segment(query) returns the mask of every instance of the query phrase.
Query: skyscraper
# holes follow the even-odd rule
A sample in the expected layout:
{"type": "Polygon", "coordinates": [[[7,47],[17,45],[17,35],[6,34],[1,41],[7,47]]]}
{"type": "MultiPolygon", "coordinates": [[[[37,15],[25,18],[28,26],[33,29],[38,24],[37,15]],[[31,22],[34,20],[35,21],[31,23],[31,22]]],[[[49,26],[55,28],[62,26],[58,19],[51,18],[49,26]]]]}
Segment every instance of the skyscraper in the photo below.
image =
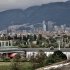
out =
{"type": "Polygon", "coordinates": [[[46,31],[46,25],[44,20],[43,23],[43,31],[46,31]]]}
{"type": "Polygon", "coordinates": [[[66,28],[66,24],[62,25],[61,26],[61,30],[64,32],[66,28]]]}
{"type": "Polygon", "coordinates": [[[58,32],[59,28],[56,24],[54,27],[54,31],[57,32],[58,32]]]}
{"type": "Polygon", "coordinates": [[[48,31],[51,31],[49,32],[53,31],[54,25],[55,24],[51,21],[48,21],[48,31]]]}

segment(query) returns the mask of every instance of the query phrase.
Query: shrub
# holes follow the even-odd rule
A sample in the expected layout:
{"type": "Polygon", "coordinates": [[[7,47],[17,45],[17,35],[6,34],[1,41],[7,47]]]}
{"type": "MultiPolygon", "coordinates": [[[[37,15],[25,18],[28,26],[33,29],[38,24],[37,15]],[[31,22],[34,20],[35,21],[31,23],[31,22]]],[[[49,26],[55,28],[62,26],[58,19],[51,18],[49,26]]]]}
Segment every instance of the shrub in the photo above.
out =
{"type": "Polygon", "coordinates": [[[55,51],[52,55],[49,55],[46,61],[46,64],[50,64],[62,61],[67,59],[66,55],[62,53],[62,52],[58,50],[59,51],[55,51]]]}

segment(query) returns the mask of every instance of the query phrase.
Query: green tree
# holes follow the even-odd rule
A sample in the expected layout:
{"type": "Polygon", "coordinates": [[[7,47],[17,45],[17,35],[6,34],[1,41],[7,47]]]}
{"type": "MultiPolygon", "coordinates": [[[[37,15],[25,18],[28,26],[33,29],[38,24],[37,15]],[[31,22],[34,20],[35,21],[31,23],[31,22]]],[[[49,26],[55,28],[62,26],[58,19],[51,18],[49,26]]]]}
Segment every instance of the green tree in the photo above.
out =
{"type": "Polygon", "coordinates": [[[23,36],[23,40],[27,42],[27,37],[25,36],[23,36]]]}
{"type": "Polygon", "coordinates": [[[45,53],[41,50],[39,50],[39,51],[35,58],[35,62],[40,64],[40,66],[43,66],[45,62],[45,60],[47,57],[45,53]]]}
{"type": "Polygon", "coordinates": [[[14,58],[11,63],[11,67],[10,70],[21,70],[20,62],[20,58],[21,58],[20,54],[17,54],[14,58]]]}
{"type": "Polygon", "coordinates": [[[53,54],[49,55],[46,61],[46,64],[50,64],[58,62],[65,60],[67,60],[67,59],[66,55],[61,52],[63,51],[57,50],[59,51],[55,51],[53,54]]]}
{"type": "Polygon", "coordinates": [[[37,38],[37,37],[34,33],[34,40],[38,39],[37,38]]]}
{"type": "Polygon", "coordinates": [[[42,40],[42,34],[39,34],[38,37],[39,40],[42,40]]]}
{"type": "Polygon", "coordinates": [[[58,50],[57,52],[56,50],[52,56],[57,59],[58,58],[61,60],[66,60],[67,58],[67,56],[63,53],[61,52],[63,51],[58,50]]]}

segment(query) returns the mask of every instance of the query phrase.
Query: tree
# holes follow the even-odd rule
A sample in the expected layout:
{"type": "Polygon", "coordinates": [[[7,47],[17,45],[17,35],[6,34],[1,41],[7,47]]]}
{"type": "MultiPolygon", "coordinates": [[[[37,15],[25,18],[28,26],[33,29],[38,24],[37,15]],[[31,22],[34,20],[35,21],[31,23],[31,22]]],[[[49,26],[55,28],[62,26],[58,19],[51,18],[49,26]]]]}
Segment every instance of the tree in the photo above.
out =
{"type": "Polygon", "coordinates": [[[61,52],[63,51],[58,50],[53,53],[54,54],[49,55],[46,61],[46,64],[50,64],[62,61],[67,59],[66,55],[61,52]]]}
{"type": "Polygon", "coordinates": [[[38,39],[37,38],[37,37],[34,33],[34,40],[38,39]]]}
{"type": "Polygon", "coordinates": [[[30,39],[30,35],[27,35],[27,40],[30,39]]]}
{"type": "Polygon", "coordinates": [[[20,34],[19,39],[21,42],[22,38],[22,35],[20,34]]]}
{"type": "Polygon", "coordinates": [[[48,65],[49,64],[55,63],[55,59],[53,58],[52,54],[48,56],[46,60],[46,64],[48,65]]]}
{"type": "Polygon", "coordinates": [[[45,53],[41,50],[40,49],[36,55],[35,56],[34,52],[30,59],[31,63],[32,62],[34,70],[35,69],[41,67],[45,65],[45,61],[47,57],[45,53]]]}
{"type": "Polygon", "coordinates": [[[51,37],[49,39],[51,43],[55,43],[56,41],[56,39],[51,37]]]}
{"type": "Polygon", "coordinates": [[[15,62],[12,62],[12,64],[10,70],[20,70],[19,63],[15,62]]]}
{"type": "Polygon", "coordinates": [[[17,54],[14,58],[15,63],[16,62],[19,62],[21,57],[20,54],[17,54]]]}
{"type": "Polygon", "coordinates": [[[46,58],[47,58],[46,54],[41,50],[39,50],[39,51],[35,58],[35,62],[40,64],[40,66],[43,66],[46,58]]]}
{"type": "Polygon", "coordinates": [[[42,40],[42,34],[39,34],[38,37],[39,40],[42,40]]]}
{"type": "Polygon", "coordinates": [[[59,58],[61,60],[66,60],[67,58],[67,56],[66,55],[61,52],[63,51],[58,50],[57,52],[56,50],[52,56],[55,58],[59,58]]]}
{"type": "Polygon", "coordinates": [[[15,34],[14,39],[18,39],[17,34],[15,34]]]}
{"type": "Polygon", "coordinates": [[[34,52],[30,59],[31,62],[35,62],[35,58],[34,54],[35,56],[34,52]]]}
{"type": "Polygon", "coordinates": [[[30,35],[30,42],[34,41],[33,40],[33,35],[30,35]]]}
{"type": "Polygon", "coordinates": [[[27,37],[25,36],[23,36],[23,40],[27,42],[27,37]]]}
{"type": "Polygon", "coordinates": [[[9,36],[7,38],[8,40],[12,40],[13,38],[9,36]]]}
{"type": "Polygon", "coordinates": [[[12,62],[11,61],[11,66],[10,70],[20,70],[21,69],[20,64],[20,58],[21,58],[20,54],[17,54],[14,58],[12,62]]]}

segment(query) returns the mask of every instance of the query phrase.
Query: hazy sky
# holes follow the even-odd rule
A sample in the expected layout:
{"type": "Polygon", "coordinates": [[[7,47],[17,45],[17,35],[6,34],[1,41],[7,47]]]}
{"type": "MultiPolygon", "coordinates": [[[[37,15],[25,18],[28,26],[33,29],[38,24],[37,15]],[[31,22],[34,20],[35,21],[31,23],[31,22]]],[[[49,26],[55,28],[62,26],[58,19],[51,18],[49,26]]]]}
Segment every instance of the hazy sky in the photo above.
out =
{"type": "Polygon", "coordinates": [[[59,2],[63,1],[61,2],[66,1],[68,0],[0,0],[0,11],[9,9],[22,8],[23,8],[23,9],[28,7],[31,6],[44,4],[52,2],[59,2]]]}

